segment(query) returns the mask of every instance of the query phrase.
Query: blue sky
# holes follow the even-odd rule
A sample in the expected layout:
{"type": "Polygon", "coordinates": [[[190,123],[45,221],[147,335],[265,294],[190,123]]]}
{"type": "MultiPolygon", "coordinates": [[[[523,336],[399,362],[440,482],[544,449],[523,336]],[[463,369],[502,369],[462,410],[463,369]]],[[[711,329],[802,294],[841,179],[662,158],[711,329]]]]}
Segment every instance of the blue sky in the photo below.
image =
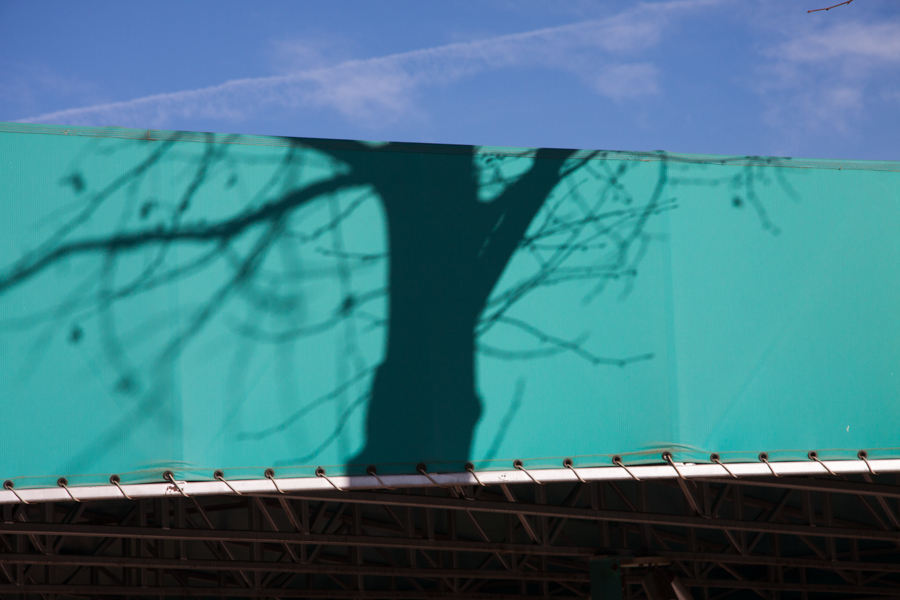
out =
{"type": "Polygon", "coordinates": [[[0,120],[316,137],[515,146],[536,146],[888,160],[900,160],[900,1],[860,0],[827,12],[805,12],[831,3],[817,0],[667,0],[653,2],[500,0],[475,1],[189,2],[0,2],[0,120]]]}

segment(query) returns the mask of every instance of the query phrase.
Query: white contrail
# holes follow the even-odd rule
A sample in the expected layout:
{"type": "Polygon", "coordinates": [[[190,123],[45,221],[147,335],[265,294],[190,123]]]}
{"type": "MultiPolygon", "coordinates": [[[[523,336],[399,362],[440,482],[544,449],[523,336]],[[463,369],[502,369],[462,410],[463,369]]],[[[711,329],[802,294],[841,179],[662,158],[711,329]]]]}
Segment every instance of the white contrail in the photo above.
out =
{"type": "Polygon", "coordinates": [[[173,118],[241,118],[268,105],[288,107],[307,106],[329,106],[348,116],[369,118],[373,113],[399,115],[409,108],[411,91],[420,86],[446,84],[475,73],[521,65],[542,66],[569,71],[587,80],[599,94],[615,98],[654,92],[656,71],[652,65],[623,63],[618,55],[651,47],[657,43],[669,15],[700,6],[715,4],[719,0],[677,0],[672,2],[640,5],[610,18],[579,23],[359,60],[277,76],[237,79],[204,88],[151,95],[130,100],[52,112],[20,120],[26,122],[80,125],[158,126],[173,118]]]}

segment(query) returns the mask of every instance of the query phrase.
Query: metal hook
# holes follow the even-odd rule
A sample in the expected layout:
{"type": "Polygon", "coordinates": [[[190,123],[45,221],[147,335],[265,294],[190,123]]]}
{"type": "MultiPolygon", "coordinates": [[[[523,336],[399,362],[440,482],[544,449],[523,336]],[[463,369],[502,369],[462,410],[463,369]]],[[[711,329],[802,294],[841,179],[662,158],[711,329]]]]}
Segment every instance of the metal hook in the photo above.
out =
{"type": "Polygon", "coordinates": [[[222,470],[217,470],[213,474],[214,478],[222,482],[233,492],[237,495],[244,495],[238,491],[224,478],[224,474],[222,470]]]}
{"type": "Polygon", "coordinates": [[[416,467],[416,471],[423,475],[427,478],[436,486],[443,489],[448,489],[452,486],[445,486],[440,484],[431,477],[427,472],[427,467],[425,463],[418,463],[416,467]]]}
{"type": "Polygon", "coordinates": [[[671,465],[681,479],[686,480],[686,479],[681,473],[674,463],[673,458],[671,453],[667,451],[662,453],[662,458],[671,465]]]}
{"type": "MultiPolygon", "coordinates": [[[[336,490],[343,492],[344,490],[336,485],[326,474],[326,470],[321,466],[316,469],[315,473],[317,477],[321,477],[326,479],[336,490]]],[[[274,484],[274,479],[273,482],[274,484]]]]}
{"type": "Polygon", "coordinates": [[[281,490],[277,483],[275,479],[275,471],[271,468],[267,468],[264,473],[264,475],[267,479],[271,480],[277,491],[282,494],[286,493],[282,490],[281,490]]]}
{"type": "Polygon", "coordinates": [[[710,456],[710,460],[717,464],[721,466],[734,478],[740,478],[736,474],[729,469],[725,464],[721,462],[720,457],[718,453],[712,453],[710,456]]]}
{"type": "Polygon", "coordinates": [[[395,490],[398,488],[389,486],[377,475],[377,467],[374,465],[369,465],[366,470],[367,474],[376,478],[376,480],[380,483],[382,487],[388,490],[395,490]]]}
{"type": "Polygon", "coordinates": [[[867,452],[864,450],[860,450],[857,455],[859,459],[863,460],[867,466],[868,469],[872,475],[876,475],[870,464],[867,459],[867,452]]]}
{"type": "Polygon", "coordinates": [[[64,488],[73,501],[78,502],[82,502],[76,498],[68,487],[68,480],[64,477],[60,477],[57,481],[57,486],[64,488]]]}
{"type": "Polygon", "coordinates": [[[524,469],[524,464],[522,460],[516,458],[513,462],[514,468],[523,472],[537,485],[544,485],[528,472],[528,470],[524,469]]]}
{"type": "Polygon", "coordinates": [[[474,497],[470,497],[466,494],[465,489],[462,485],[455,485],[450,488],[452,491],[457,493],[459,497],[461,497],[466,500],[470,501],[474,501],[475,499],[474,497]]]}
{"type": "Polygon", "coordinates": [[[480,480],[477,475],[475,471],[474,464],[470,462],[465,464],[465,469],[468,473],[472,474],[480,486],[487,487],[487,485],[480,480]]]}
{"type": "Polygon", "coordinates": [[[120,484],[120,477],[115,474],[110,476],[109,480],[111,484],[115,485],[126,499],[134,500],[124,492],[124,490],[120,484]]]}
{"type": "Polygon", "coordinates": [[[6,480],[3,485],[4,489],[5,489],[11,492],[18,498],[20,502],[26,504],[30,504],[30,502],[24,500],[14,489],[14,482],[11,480],[6,480]]]}
{"type": "Polygon", "coordinates": [[[189,497],[184,491],[178,484],[175,480],[173,471],[164,471],[163,476],[164,480],[168,481],[174,485],[181,495],[187,498],[189,497]]]}
{"type": "Polygon", "coordinates": [[[774,470],[772,466],[768,461],[768,454],[765,452],[761,452],[758,456],[759,460],[765,463],[775,477],[781,477],[774,470]]]}
{"type": "Polygon", "coordinates": [[[624,465],[620,456],[616,455],[612,457],[612,463],[622,468],[636,481],[641,481],[637,476],[624,465]]]}
{"type": "Polygon", "coordinates": [[[583,483],[587,483],[578,473],[576,469],[574,468],[572,458],[566,458],[563,462],[564,467],[571,470],[575,475],[579,481],[583,483]]]}
{"type": "Polygon", "coordinates": [[[824,462],[819,459],[816,451],[808,451],[808,458],[817,462],[823,466],[826,470],[826,471],[832,475],[836,475],[824,462]]]}

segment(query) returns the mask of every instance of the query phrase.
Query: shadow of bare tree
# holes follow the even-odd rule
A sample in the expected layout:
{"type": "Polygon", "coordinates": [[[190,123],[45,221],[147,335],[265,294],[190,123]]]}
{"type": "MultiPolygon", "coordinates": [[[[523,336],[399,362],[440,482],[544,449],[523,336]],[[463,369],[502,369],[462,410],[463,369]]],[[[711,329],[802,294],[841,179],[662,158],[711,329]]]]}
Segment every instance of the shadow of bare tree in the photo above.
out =
{"type": "MultiPolygon", "coordinates": [[[[93,139],[65,172],[55,174],[58,188],[71,198],[60,207],[50,201],[34,223],[38,233],[19,257],[0,266],[0,301],[33,286],[53,287],[52,301],[1,321],[3,331],[27,331],[33,342],[20,377],[26,381],[49,340],[63,335],[73,349],[94,343],[92,370],[115,373],[108,387],[129,406],[124,420],[158,422],[148,435],[168,436],[177,447],[179,432],[170,425],[189,391],[179,380],[182,355],[198,343],[214,352],[229,344],[239,346],[230,364],[221,363],[209,377],[243,381],[245,364],[260,345],[287,349],[302,339],[316,340],[324,354],[324,335],[335,350],[333,387],[314,392],[292,366],[292,352],[286,352],[277,376],[287,388],[277,422],[244,424],[236,439],[262,442],[275,437],[293,438],[279,464],[313,465],[327,448],[340,444],[349,472],[362,472],[369,463],[404,470],[418,462],[441,462],[458,471],[470,455],[474,430],[483,410],[475,367],[478,354],[502,361],[527,361],[567,354],[597,368],[618,369],[655,358],[653,347],[634,355],[610,356],[586,334],[571,338],[515,315],[514,307],[542,289],[588,289],[579,302],[590,303],[616,281],[626,299],[642,262],[662,235],[651,230],[655,218],[678,207],[680,191],[699,186],[721,187],[724,202],[755,211],[762,229],[778,234],[756,190],[778,184],[760,166],[735,167],[726,178],[700,170],[673,174],[666,153],[621,156],[616,153],[545,149],[513,151],[461,146],[431,146],[292,139],[257,152],[236,137],[185,138],[174,133],[159,140],[93,139]],[[297,440],[296,426],[329,405],[333,415],[312,434],[297,440]],[[364,445],[348,440],[347,424],[365,416],[364,445]],[[503,331],[514,334],[516,345],[502,346],[503,331]],[[508,273],[513,257],[529,267],[508,273]],[[178,293],[177,311],[162,305],[178,293]],[[217,336],[199,341],[214,322],[217,336]],[[65,272],[66,289],[58,287],[60,273],[65,272]]],[[[74,467],[121,437],[121,421],[71,462],[74,467]]],[[[501,440],[515,413],[526,383],[521,382],[495,439],[501,440]]],[[[218,407],[230,424],[242,405],[218,407]]]]}

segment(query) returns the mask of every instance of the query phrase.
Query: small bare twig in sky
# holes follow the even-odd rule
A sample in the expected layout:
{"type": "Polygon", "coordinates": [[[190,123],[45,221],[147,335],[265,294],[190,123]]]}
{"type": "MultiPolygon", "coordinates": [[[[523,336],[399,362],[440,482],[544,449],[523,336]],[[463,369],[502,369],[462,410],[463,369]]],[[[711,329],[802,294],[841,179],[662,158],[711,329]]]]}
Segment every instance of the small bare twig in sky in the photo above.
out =
{"type": "Polygon", "coordinates": [[[809,13],[821,11],[827,11],[837,7],[850,4],[853,0],[846,0],[846,1],[829,7],[810,10],[807,12],[809,13]]]}

